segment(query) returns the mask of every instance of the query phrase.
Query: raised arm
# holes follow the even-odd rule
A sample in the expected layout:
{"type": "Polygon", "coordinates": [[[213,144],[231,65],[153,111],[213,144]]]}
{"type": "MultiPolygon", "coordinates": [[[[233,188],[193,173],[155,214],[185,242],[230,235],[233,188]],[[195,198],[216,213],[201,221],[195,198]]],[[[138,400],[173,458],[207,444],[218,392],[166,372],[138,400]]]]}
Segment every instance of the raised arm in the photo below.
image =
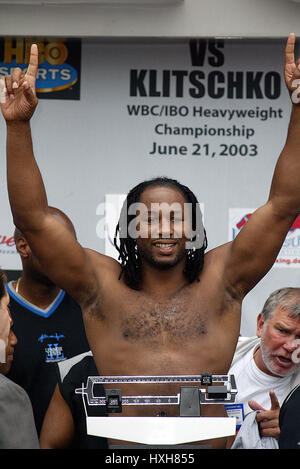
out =
{"type": "Polygon", "coordinates": [[[31,136],[30,121],[38,102],[36,95],[35,86],[38,64],[38,48],[34,44],[31,48],[30,61],[26,75],[18,68],[14,70],[13,74],[0,80],[0,102],[2,113],[6,121],[7,133],[7,180],[10,203],[15,225],[22,231],[29,243],[31,248],[38,258],[45,273],[59,286],[69,293],[83,306],[85,302],[91,300],[87,296],[95,295],[97,290],[97,281],[86,252],[62,223],[49,212],[47,198],[42,178],[34,156],[31,136]]]}
{"type": "Polygon", "coordinates": [[[300,105],[297,98],[299,92],[297,88],[300,82],[300,61],[295,62],[294,55],[295,35],[290,33],[286,46],[285,53],[284,76],[286,85],[292,101],[292,107],[287,139],[276,165],[272,181],[269,197],[267,203],[254,212],[232,244],[226,267],[226,279],[229,288],[233,289],[238,296],[244,297],[270,269],[275,261],[279,251],[294,220],[300,212],[300,105]]]}

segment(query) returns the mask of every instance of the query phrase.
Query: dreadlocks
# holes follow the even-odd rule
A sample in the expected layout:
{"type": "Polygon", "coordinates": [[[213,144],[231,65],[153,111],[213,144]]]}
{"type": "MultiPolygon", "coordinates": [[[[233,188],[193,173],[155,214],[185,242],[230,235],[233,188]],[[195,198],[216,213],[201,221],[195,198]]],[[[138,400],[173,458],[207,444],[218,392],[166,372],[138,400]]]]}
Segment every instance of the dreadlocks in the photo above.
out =
{"type": "MultiPolygon", "coordinates": [[[[194,232],[197,227],[197,220],[201,212],[200,211],[197,199],[193,193],[188,187],[183,185],[176,180],[165,177],[158,177],[141,183],[134,187],[128,194],[122,208],[120,218],[115,231],[114,244],[119,253],[119,259],[121,262],[121,271],[119,280],[124,273],[124,279],[126,284],[133,289],[139,290],[142,278],[140,253],[137,248],[136,242],[128,233],[128,227],[130,223],[136,215],[128,213],[128,209],[131,205],[139,202],[142,194],[148,187],[161,186],[168,186],[173,187],[182,193],[186,201],[191,204],[192,210],[192,229],[194,232]]],[[[202,270],[204,262],[204,254],[207,244],[206,233],[204,229],[204,239],[202,247],[198,248],[187,249],[186,256],[186,263],[183,273],[191,284],[195,280],[199,280],[199,275],[202,270]]],[[[200,233],[196,232],[195,236],[190,241],[195,241],[200,237],[200,233]]]]}

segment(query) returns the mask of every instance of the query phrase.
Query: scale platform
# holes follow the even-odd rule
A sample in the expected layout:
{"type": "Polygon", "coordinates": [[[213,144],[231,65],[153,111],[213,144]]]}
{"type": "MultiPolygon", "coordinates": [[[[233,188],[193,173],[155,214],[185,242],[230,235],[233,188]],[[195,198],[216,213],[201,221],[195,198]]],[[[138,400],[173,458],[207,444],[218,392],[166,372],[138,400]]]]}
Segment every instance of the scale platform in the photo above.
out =
{"type": "Polygon", "coordinates": [[[234,435],[236,430],[236,419],[231,417],[128,417],[87,417],[87,433],[91,435],[132,442],[148,445],[176,445],[218,438],[234,435]]]}

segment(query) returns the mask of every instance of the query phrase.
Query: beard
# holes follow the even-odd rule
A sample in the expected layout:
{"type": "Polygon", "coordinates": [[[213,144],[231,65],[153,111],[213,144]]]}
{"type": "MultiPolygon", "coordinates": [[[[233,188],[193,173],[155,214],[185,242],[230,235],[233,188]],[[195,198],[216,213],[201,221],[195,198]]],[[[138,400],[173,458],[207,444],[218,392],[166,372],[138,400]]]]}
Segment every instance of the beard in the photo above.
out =
{"type": "Polygon", "coordinates": [[[185,250],[178,253],[175,257],[171,259],[167,259],[167,255],[164,260],[159,260],[154,257],[149,251],[139,248],[138,247],[138,252],[142,261],[144,261],[150,265],[161,271],[171,269],[171,268],[176,266],[185,258],[186,254],[185,250]]]}
{"type": "Polygon", "coordinates": [[[272,358],[276,355],[268,349],[268,347],[264,344],[264,340],[262,338],[260,346],[261,348],[261,353],[262,359],[267,369],[273,374],[280,377],[286,377],[291,375],[294,373],[296,365],[284,372],[277,371],[274,366],[272,358]]]}

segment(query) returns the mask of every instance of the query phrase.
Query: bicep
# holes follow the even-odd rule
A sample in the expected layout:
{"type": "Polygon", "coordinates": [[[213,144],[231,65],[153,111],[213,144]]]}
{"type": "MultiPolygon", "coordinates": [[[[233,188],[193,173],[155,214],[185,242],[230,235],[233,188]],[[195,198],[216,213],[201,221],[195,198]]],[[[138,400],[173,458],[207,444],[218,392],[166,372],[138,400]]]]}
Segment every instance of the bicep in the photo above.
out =
{"type": "Polygon", "coordinates": [[[41,449],[63,449],[69,447],[74,437],[75,428],[72,414],[68,405],[61,394],[58,384],[57,384],[44,419],[40,437],[40,445],[41,449]]]}
{"type": "Polygon", "coordinates": [[[96,288],[96,278],[91,265],[90,258],[85,250],[79,243],[76,238],[74,233],[58,218],[48,214],[43,219],[37,229],[23,232],[34,255],[37,259],[43,272],[57,285],[61,288],[66,291],[80,303],[82,292],[93,292],[96,288]]]}
{"type": "Polygon", "coordinates": [[[277,212],[270,201],[256,210],[235,239],[231,244],[226,266],[226,280],[229,284],[240,296],[244,296],[263,278],[273,265],[281,248],[290,227],[294,220],[294,216],[288,215],[285,216],[277,212]]]}

